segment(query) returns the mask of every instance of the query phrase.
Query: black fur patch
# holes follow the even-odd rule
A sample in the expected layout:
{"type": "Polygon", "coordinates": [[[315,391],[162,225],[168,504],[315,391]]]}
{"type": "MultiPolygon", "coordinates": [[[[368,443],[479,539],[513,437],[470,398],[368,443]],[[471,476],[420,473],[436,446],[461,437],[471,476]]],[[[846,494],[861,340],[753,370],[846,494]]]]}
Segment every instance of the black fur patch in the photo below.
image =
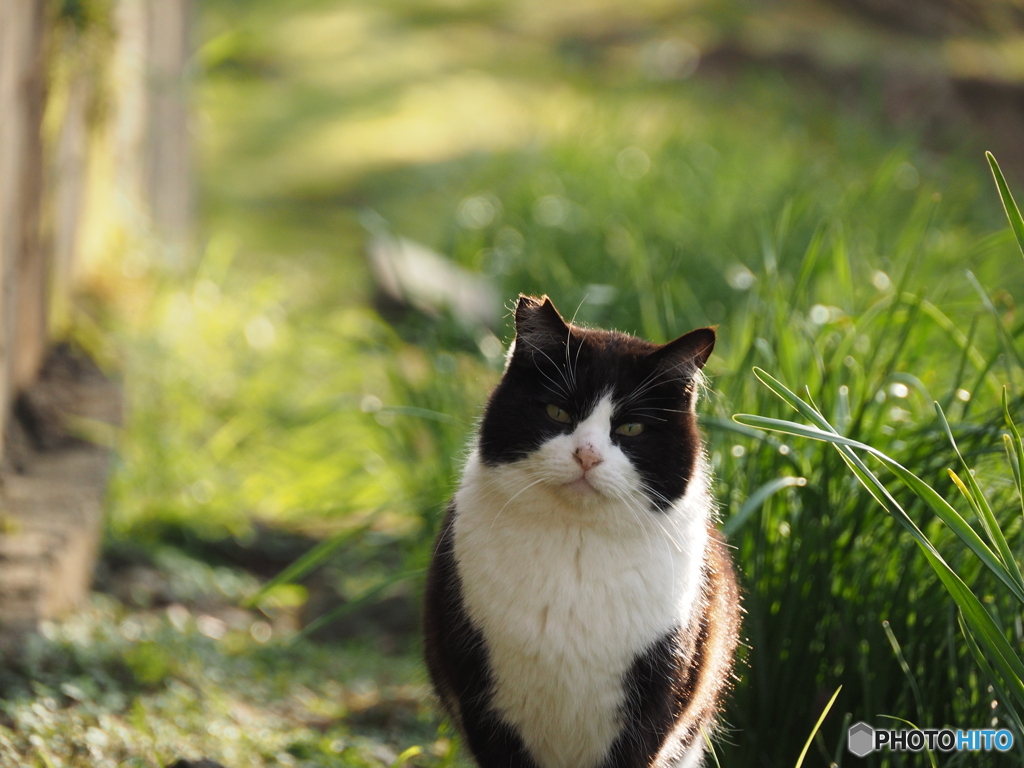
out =
{"type": "MultiPolygon", "coordinates": [[[[651,765],[670,734],[677,726],[691,698],[696,677],[695,671],[702,665],[703,646],[706,638],[703,632],[692,639],[679,630],[666,634],[635,659],[625,678],[623,687],[626,692],[626,698],[621,711],[623,726],[619,736],[610,748],[602,768],[646,768],[651,765]]],[[[686,734],[685,746],[689,746],[698,734],[686,734]]]]}
{"type": "Polygon", "coordinates": [[[480,451],[483,462],[489,466],[523,459],[560,432],[570,432],[578,422],[586,418],[603,396],[610,394],[617,409],[613,417],[611,440],[627,455],[647,486],[647,495],[658,508],[665,509],[684,494],[701,446],[694,410],[698,374],[714,347],[714,330],[702,328],[661,346],[615,331],[591,330],[564,323],[550,301],[521,297],[516,313],[516,348],[504,376],[489,399],[480,431],[480,451]],[[644,432],[632,438],[613,433],[616,426],[629,421],[644,424],[644,432]],[[549,403],[569,412],[574,421],[564,424],[554,421],[545,412],[549,403]]]}

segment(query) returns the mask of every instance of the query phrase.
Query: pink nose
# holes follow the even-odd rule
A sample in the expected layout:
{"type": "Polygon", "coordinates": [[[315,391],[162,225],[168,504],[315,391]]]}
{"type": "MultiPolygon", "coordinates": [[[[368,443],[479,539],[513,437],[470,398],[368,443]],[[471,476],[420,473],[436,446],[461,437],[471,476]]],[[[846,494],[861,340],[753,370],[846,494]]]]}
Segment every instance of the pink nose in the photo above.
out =
{"type": "Polygon", "coordinates": [[[587,444],[577,448],[574,453],[574,459],[580,465],[584,472],[588,471],[593,467],[603,462],[603,460],[593,446],[587,444]]]}

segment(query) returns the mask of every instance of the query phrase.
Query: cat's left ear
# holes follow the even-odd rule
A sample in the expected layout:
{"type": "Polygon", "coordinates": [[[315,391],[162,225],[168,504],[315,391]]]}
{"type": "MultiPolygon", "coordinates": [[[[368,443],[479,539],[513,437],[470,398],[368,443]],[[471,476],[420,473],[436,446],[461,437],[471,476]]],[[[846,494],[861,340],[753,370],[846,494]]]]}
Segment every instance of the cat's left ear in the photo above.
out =
{"type": "Polygon", "coordinates": [[[517,338],[528,340],[534,347],[544,347],[554,343],[564,344],[569,334],[569,329],[549,298],[545,295],[539,298],[520,294],[515,311],[515,325],[517,338]]]}
{"type": "Polygon", "coordinates": [[[691,377],[704,367],[714,348],[716,339],[716,333],[714,328],[707,327],[694,330],[662,346],[652,353],[652,357],[662,366],[678,373],[681,378],[687,378],[691,377]]]}

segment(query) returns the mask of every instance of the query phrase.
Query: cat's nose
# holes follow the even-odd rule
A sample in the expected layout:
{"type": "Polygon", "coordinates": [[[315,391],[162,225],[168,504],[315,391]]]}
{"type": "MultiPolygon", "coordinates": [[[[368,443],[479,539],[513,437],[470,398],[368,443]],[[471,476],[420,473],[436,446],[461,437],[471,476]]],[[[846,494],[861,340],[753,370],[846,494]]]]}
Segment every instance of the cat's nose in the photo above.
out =
{"type": "Polygon", "coordinates": [[[574,459],[580,465],[584,472],[588,471],[593,467],[603,462],[603,460],[597,451],[590,445],[584,445],[576,448],[574,454],[574,459]]]}

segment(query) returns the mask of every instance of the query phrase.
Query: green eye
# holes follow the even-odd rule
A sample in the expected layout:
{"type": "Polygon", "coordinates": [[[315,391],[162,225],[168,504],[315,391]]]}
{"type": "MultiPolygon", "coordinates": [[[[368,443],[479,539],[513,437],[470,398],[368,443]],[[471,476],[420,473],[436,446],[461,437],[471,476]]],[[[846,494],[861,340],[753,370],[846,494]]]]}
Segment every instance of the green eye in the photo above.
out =
{"type": "Polygon", "coordinates": [[[568,423],[571,421],[571,417],[569,413],[555,405],[549,403],[546,407],[546,411],[548,416],[555,421],[561,423],[568,423]]]}
{"type": "Polygon", "coordinates": [[[622,435],[632,437],[636,436],[642,433],[644,429],[644,425],[636,422],[630,422],[619,425],[615,430],[616,433],[622,435]]]}

